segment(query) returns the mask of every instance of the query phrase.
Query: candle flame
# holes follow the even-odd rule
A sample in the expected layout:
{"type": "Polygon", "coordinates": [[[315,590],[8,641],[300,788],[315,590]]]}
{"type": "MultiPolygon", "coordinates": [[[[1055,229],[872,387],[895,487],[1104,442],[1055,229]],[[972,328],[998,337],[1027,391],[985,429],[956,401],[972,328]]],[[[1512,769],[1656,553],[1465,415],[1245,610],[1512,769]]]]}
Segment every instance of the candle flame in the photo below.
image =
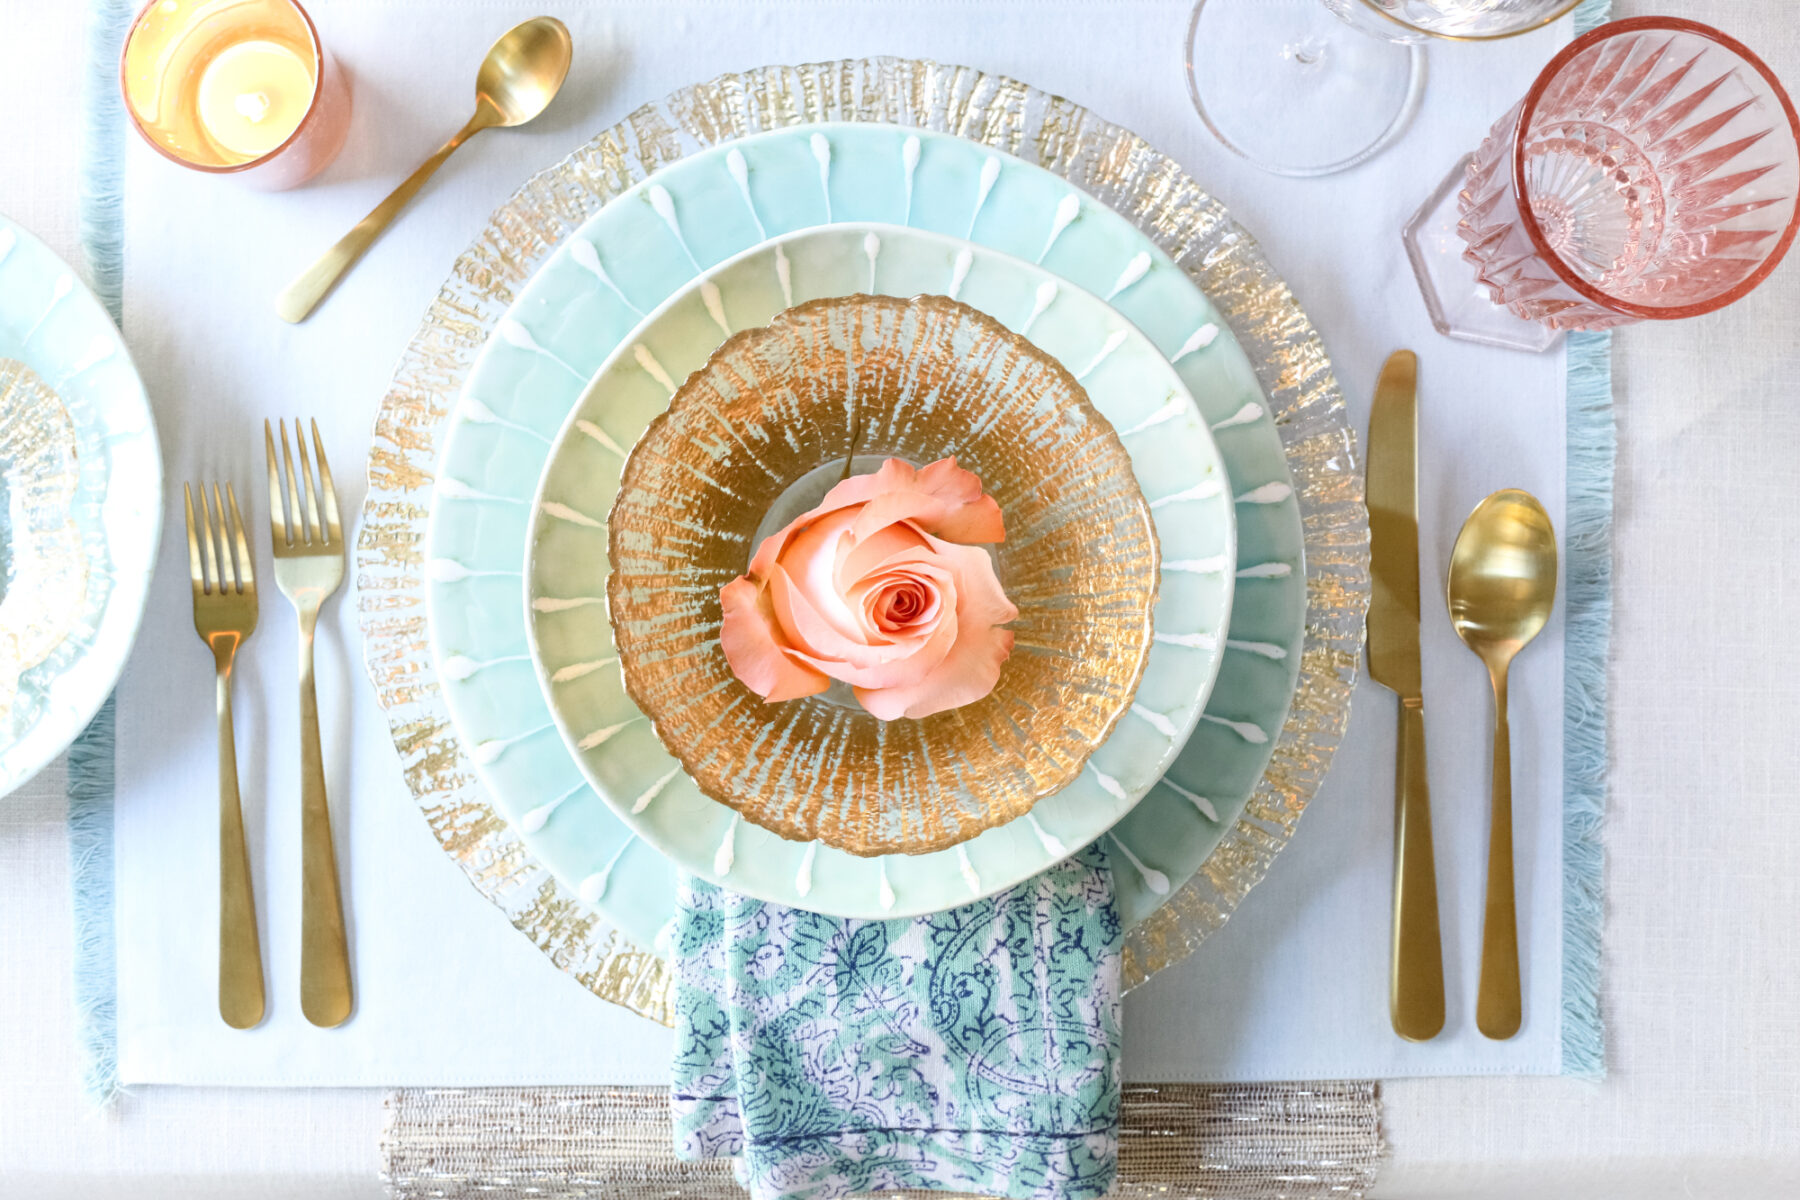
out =
{"type": "Polygon", "coordinates": [[[248,121],[254,124],[263,120],[270,110],[271,104],[269,97],[263,92],[241,93],[234,101],[235,110],[248,121]]]}

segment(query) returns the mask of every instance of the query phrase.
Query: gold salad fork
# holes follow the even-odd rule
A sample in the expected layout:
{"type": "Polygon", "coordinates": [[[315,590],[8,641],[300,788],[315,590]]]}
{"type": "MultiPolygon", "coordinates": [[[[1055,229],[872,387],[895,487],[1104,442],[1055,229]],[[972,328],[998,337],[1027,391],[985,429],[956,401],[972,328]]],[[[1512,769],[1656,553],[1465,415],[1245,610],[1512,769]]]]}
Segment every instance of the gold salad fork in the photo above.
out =
{"type": "Polygon", "coordinates": [[[216,672],[220,822],[220,883],[218,1005],[222,1018],[233,1028],[246,1029],[260,1023],[266,1007],[259,938],[238,783],[230,688],[236,652],[256,627],[258,606],[253,564],[234,490],[228,483],[223,498],[215,482],[209,502],[205,484],[200,485],[202,524],[197,532],[193,490],[184,483],[186,528],[196,632],[213,652],[216,672]]]}
{"type": "Polygon", "coordinates": [[[321,749],[313,664],[314,635],[322,603],[340,586],[346,565],[336,494],[316,420],[310,425],[319,468],[316,489],[303,429],[295,419],[300,469],[296,472],[285,420],[280,425],[281,461],[277,462],[274,434],[265,420],[274,564],[278,587],[294,606],[298,615],[302,790],[302,929],[301,1000],[303,1014],[315,1025],[332,1028],[350,1017],[352,996],[348,947],[337,875],[321,749]]]}

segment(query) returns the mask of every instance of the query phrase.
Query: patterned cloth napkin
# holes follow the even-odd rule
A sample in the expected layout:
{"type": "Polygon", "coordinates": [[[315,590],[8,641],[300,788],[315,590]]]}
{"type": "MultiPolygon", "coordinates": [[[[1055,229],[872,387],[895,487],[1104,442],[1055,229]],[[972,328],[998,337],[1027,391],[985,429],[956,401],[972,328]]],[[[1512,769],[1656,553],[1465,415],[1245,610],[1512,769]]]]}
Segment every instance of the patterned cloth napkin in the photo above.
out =
{"type": "Polygon", "coordinates": [[[846,920],[753,900],[688,877],[680,889],[676,946],[676,1048],[671,1095],[678,1158],[732,1157],[739,1182],[758,1200],[836,1197],[873,1190],[942,1189],[1043,1200],[1081,1200],[1107,1193],[1115,1179],[1120,1105],[1120,925],[1105,851],[1097,845],[1003,894],[930,917],[890,921],[846,920]]]}

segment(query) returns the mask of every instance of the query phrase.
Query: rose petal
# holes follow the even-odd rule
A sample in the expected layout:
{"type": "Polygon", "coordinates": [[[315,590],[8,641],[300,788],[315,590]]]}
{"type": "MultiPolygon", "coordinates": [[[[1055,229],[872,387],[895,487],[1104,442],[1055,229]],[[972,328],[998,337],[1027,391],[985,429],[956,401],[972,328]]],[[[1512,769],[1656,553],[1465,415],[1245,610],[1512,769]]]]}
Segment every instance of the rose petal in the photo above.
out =
{"type": "Polygon", "coordinates": [[[881,689],[855,688],[855,695],[868,712],[884,721],[903,717],[917,719],[971,703],[989,694],[996,685],[1004,662],[1010,655],[1015,638],[1012,631],[994,626],[959,638],[953,649],[932,672],[916,683],[896,685],[881,689]]]}
{"type": "Polygon", "coordinates": [[[955,457],[949,457],[931,464],[917,472],[916,485],[921,492],[958,502],[951,515],[963,528],[928,528],[928,531],[950,540],[968,543],[991,543],[1003,541],[1005,537],[1004,520],[996,500],[986,493],[979,476],[958,467],[955,457]]]}
{"type": "Polygon", "coordinates": [[[791,538],[814,519],[813,513],[805,513],[781,529],[765,537],[754,552],[746,574],[753,579],[766,580],[770,571],[791,538]]]}
{"type": "Polygon", "coordinates": [[[843,672],[842,679],[857,688],[879,690],[915,686],[939,667],[952,652],[958,640],[956,616],[953,610],[946,610],[928,634],[902,635],[895,637],[895,645],[911,647],[910,653],[894,657],[891,661],[853,672],[843,672]]]}
{"type": "Polygon", "coordinates": [[[918,472],[909,464],[900,459],[888,458],[875,473],[852,476],[837,483],[826,495],[816,511],[829,511],[865,502],[877,495],[911,487],[918,472]]]}
{"type": "Polygon", "coordinates": [[[912,520],[924,530],[952,540],[974,543],[998,542],[1004,539],[1004,522],[997,503],[983,492],[979,477],[958,467],[952,456],[917,471],[902,460],[888,459],[874,474],[851,477],[835,486],[815,512],[833,511],[859,503],[866,505],[857,529],[859,538],[897,520],[912,520]]]}
{"type": "Polygon", "coordinates": [[[986,551],[974,546],[966,546],[933,538],[928,538],[940,564],[955,579],[959,621],[982,625],[1004,624],[1018,618],[1018,609],[1007,597],[999,582],[992,560],[986,551]]]}
{"type": "Polygon", "coordinates": [[[840,590],[847,593],[885,562],[907,554],[929,551],[928,536],[907,523],[888,526],[861,537],[852,535],[839,542],[839,560],[836,566],[836,581],[840,590]]]}
{"type": "Polygon", "coordinates": [[[886,637],[871,639],[860,633],[846,635],[819,612],[803,589],[797,586],[784,567],[777,564],[768,586],[778,633],[792,649],[822,663],[846,663],[858,666],[873,665],[907,653],[909,648],[896,646],[886,637]]]}
{"type": "Polygon", "coordinates": [[[901,491],[875,496],[863,505],[857,516],[853,531],[858,538],[867,537],[873,530],[906,520],[924,531],[950,540],[971,544],[1001,542],[1004,538],[1004,524],[998,505],[991,497],[982,496],[973,502],[947,502],[940,497],[913,491],[901,491]]]}
{"type": "Polygon", "coordinates": [[[830,684],[829,676],[797,660],[777,642],[773,611],[767,605],[763,590],[752,580],[741,576],[720,590],[723,613],[720,642],[732,671],[749,689],[773,703],[823,692],[830,684]]]}
{"type": "MultiPolygon", "coordinates": [[[[776,560],[800,590],[806,594],[814,609],[844,637],[858,637],[863,633],[859,616],[845,601],[835,578],[835,564],[842,552],[839,547],[847,540],[854,513],[845,511],[826,515],[794,533],[776,560]]],[[[773,578],[772,565],[763,578],[773,578]]]]}

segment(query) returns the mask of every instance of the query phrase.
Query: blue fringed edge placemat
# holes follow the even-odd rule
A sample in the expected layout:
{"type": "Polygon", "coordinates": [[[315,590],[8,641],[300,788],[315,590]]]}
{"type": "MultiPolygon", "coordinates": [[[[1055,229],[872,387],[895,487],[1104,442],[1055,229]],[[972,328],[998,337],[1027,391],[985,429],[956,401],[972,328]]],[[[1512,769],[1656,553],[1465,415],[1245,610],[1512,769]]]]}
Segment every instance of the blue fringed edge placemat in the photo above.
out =
{"type": "Polygon", "coordinates": [[[1603,1027],[1599,1000],[1604,899],[1602,829],[1607,793],[1608,743],[1608,667],[1612,614],[1612,520],[1616,439],[1613,413],[1610,333],[1571,334],[1567,349],[1566,517],[1563,538],[1565,605],[1562,1048],[1562,1074],[1592,1079],[1604,1076],[1603,1027]]]}
{"type": "MultiPolygon", "coordinates": [[[[107,1105],[118,1093],[113,850],[115,699],[110,696],[70,749],[67,780],[68,822],[73,900],[74,992],[83,1095],[96,1105],[107,1105]]],[[[89,0],[87,11],[87,58],[82,90],[83,140],[79,204],[80,235],[91,285],[113,319],[122,328],[123,241],[122,198],[124,140],[127,134],[117,75],[124,34],[137,5],[128,0],[89,0]]]]}
{"type": "MultiPolygon", "coordinates": [[[[1563,552],[1566,596],[1563,885],[1562,1074],[1598,1080],[1604,1074],[1603,1031],[1599,1000],[1603,888],[1602,825],[1606,800],[1608,665],[1612,610],[1612,519],[1615,452],[1610,333],[1590,333],[1568,337],[1566,526],[1563,552]]],[[[74,986],[84,1094],[94,1105],[108,1104],[118,1093],[113,893],[114,701],[109,699],[69,752],[68,797],[75,954],[74,986]]],[[[116,78],[123,37],[137,5],[131,0],[89,0],[80,216],[82,243],[94,289],[116,321],[122,323],[123,233],[123,153],[127,130],[116,78]]],[[[1584,0],[1575,13],[1576,32],[1584,32],[1609,19],[1611,0],[1584,0]]]]}
{"type": "MultiPolygon", "coordinates": [[[[1612,618],[1612,530],[1616,449],[1611,362],[1611,333],[1572,333],[1567,340],[1565,525],[1563,551],[1565,599],[1562,1036],[1562,1074],[1596,1080],[1604,1076],[1604,1031],[1600,1006],[1601,944],[1604,910],[1602,828],[1607,797],[1608,741],[1608,671],[1612,618]]],[[[1605,22],[1610,16],[1611,0],[1584,0],[1574,14],[1577,35],[1605,22]]]]}

